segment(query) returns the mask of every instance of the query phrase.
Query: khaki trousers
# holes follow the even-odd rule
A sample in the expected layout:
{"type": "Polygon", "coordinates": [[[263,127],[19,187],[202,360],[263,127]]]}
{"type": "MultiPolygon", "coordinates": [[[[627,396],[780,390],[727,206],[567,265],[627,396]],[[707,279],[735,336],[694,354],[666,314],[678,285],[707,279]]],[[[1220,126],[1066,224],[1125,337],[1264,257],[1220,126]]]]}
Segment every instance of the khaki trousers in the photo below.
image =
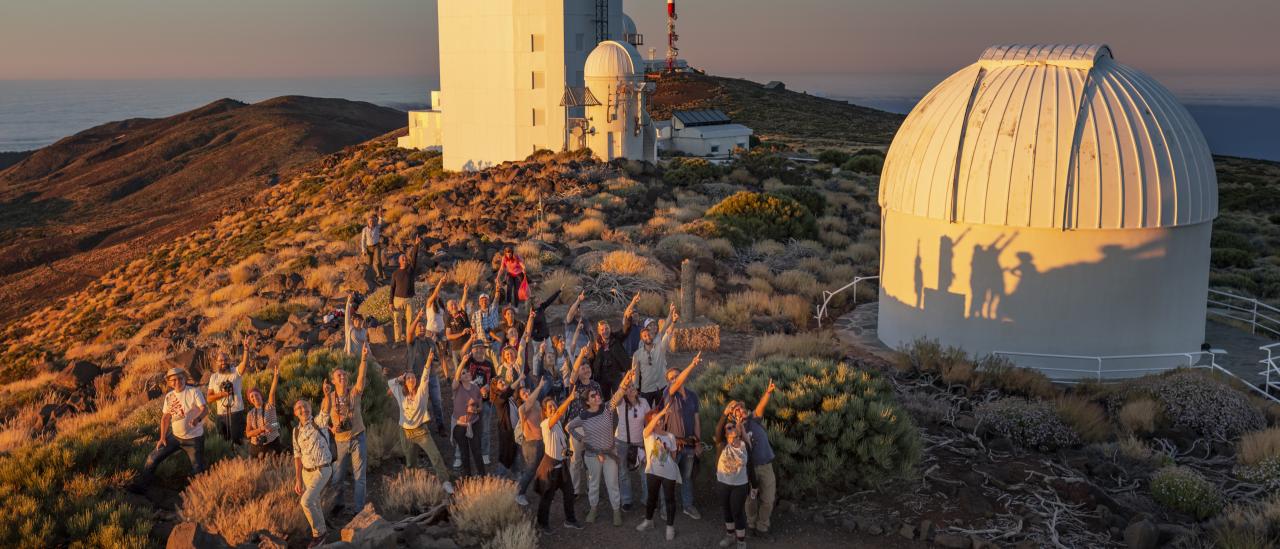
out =
{"type": "Polygon", "coordinates": [[[776,499],[776,477],[771,463],[765,465],[755,466],[758,490],[757,497],[748,499],[746,506],[747,523],[749,528],[753,528],[760,532],[768,532],[770,527],[770,520],[776,499]]]}

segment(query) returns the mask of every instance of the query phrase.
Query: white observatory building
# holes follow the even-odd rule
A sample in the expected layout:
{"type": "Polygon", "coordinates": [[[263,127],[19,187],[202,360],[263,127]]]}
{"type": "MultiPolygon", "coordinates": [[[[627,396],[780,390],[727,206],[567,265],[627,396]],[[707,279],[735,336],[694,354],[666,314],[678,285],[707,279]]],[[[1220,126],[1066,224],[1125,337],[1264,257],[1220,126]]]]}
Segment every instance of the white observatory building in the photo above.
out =
{"type": "Polygon", "coordinates": [[[656,133],[648,114],[645,101],[649,84],[645,80],[641,58],[635,47],[628,43],[609,40],[599,43],[586,60],[584,70],[586,87],[594,101],[587,101],[586,118],[591,124],[585,129],[586,145],[600,158],[605,161],[621,158],[652,160],[656,153],[656,133]]]}
{"type": "Polygon", "coordinates": [[[1198,125],[1168,90],[1144,73],[1116,62],[1106,45],[1010,45],[989,47],[976,62],[939,83],[909,114],[888,151],[878,193],[883,218],[878,337],[893,348],[924,336],[978,355],[1002,351],[1020,365],[1038,368],[1055,379],[1122,378],[1188,363],[1188,357],[1150,356],[1197,352],[1204,339],[1211,225],[1218,212],[1217,183],[1211,154],[1198,125]]]}
{"type": "Polygon", "coordinates": [[[399,140],[400,147],[443,150],[443,168],[451,170],[478,170],[507,161],[522,160],[540,148],[555,151],[579,149],[589,140],[616,141],[617,147],[596,153],[606,160],[619,157],[656,160],[656,144],[644,149],[644,143],[657,141],[645,135],[654,131],[643,108],[649,88],[643,86],[643,69],[633,44],[642,43],[633,23],[622,11],[622,0],[438,0],[440,91],[432,94],[432,108],[409,113],[409,135],[399,140]],[[616,55],[619,46],[636,59],[629,74],[595,74],[601,87],[605,78],[615,82],[609,93],[587,92],[587,58],[599,47],[606,48],[600,59],[616,55]],[[593,114],[625,113],[630,119],[596,118],[593,114]],[[594,106],[603,106],[605,111],[586,112],[594,106]]]}

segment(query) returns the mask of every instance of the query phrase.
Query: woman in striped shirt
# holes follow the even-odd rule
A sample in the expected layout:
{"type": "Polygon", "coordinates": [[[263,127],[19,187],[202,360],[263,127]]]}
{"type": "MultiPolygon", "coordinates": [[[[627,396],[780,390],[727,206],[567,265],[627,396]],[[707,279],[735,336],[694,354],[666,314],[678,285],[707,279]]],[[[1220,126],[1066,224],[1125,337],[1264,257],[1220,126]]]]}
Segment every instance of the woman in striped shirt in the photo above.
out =
{"type": "Polygon", "coordinates": [[[588,494],[590,508],[586,521],[592,524],[598,516],[599,488],[602,475],[613,512],[613,526],[621,526],[622,522],[618,481],[619,469],[614,432],[618,422],[616,409],[628,386],[634,381],[634,370],[630,370],[621,382],[622,390],[616,391],[608,406],[604,405],[602,393],[599,388],[589,388],[585,392],[586,407],[567,426],[567,431],[579,442],[587,472],[588,494]]]}

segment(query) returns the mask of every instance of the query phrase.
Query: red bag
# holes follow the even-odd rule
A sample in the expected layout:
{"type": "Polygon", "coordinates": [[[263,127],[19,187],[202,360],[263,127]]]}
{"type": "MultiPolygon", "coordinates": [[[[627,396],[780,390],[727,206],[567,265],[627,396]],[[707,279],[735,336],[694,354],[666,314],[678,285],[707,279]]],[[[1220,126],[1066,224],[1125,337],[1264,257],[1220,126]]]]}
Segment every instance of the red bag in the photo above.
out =
{"type": "Polygon", "coordinates": [[[527,277],[527,275],[521,277],[521,281],[520,286],[518,290],[518,297],[519,301],[527,301],[529,298],[529,287],[527,277]]]}

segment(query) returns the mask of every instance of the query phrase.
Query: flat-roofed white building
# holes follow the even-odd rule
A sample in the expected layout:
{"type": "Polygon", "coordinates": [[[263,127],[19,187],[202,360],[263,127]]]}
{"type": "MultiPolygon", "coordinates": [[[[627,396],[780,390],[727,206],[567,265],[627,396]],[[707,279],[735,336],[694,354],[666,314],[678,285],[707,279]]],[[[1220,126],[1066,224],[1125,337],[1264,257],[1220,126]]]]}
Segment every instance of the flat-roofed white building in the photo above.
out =
{"type": "Polygon", "coordinates": [[[678,152],[690,156],[709,157],[713,158],[727,157],[737,149],[749,150],[752,129],[744,125],[734,123],[724,112],[713,109],[675,111],[670,121],[658,124],[659,149],[678,152]]]}

